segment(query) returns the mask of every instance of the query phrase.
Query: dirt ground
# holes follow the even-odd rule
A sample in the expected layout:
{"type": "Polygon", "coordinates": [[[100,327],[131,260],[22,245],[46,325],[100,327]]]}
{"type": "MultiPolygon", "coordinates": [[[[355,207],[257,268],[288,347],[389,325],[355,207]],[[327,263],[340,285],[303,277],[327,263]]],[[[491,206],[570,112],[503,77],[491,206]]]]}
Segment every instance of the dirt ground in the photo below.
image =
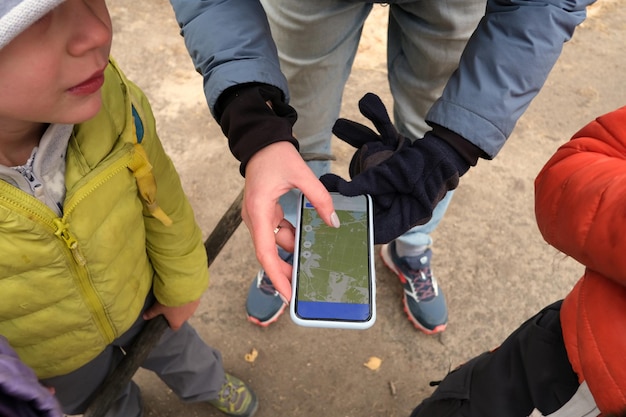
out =
{"type": "MultiPolygon", "coordinates": [[[[445,219],[435,233],[433,269],[449,300],[449,328],[439,336],[426,336],[412,327],[401,308],[402,289],[396,277],[377,260],[377,323],[367,331],[311,329],[296,326],[287,314],[266,330],[253,325],[245,319],[245,298],[249,285],[258,268],[247,229],[242,224],[211,267],[211,284],[192,323],[208,343],[222,351],[226,370],[247,381],[261,399],[257,417],[281,415],[349,417],[362,416],[406,416],[432,389],[428,382],[442,378],[450,368],[487,349],[494,347],[523,321],[544,306],[564,296],[582,273],[582,267],[547,245],[538,232],[533,215],[533,179],[542,166],[558,146],[594,117],[626,104],[626,56],[623,51],[626,34],[626,15],[616,0],[601,0],[565,48],[547,83],[518,124],[510,140],[494,161],[482,161],[464,177],[445,219]],[[363,365],[372,356],[383,359],[377,372],[363,365]],[[255,348],[259,355],[252,363],[244,359],[255,348]]],[[[202,90],[202,80],[193,68],[167,0],[152,0],[149,8],[141,1],[109,0],[115,29],[114,55],[130,77],[145,90],[153,105],[163,142],[175,162],[206,238],[243,185],[235,159],[230,155],[223,135],[209,114],[202,90]]],[[[386,7],[376,6],[365,28],[361,48],[344,96],[343,116],[363,121],[355,104],[368,90],[379,94],[388,105],[392,103],[386,80],[385,46],[386,7]]],[[[207,405],[185,405],[153,375],[140,370],[135,378],[142,388],[148,416],[217,416],[222,415],[207,405]]],[[[335,139],[336,171],[344,175],[352,150],[335,139]]]]}

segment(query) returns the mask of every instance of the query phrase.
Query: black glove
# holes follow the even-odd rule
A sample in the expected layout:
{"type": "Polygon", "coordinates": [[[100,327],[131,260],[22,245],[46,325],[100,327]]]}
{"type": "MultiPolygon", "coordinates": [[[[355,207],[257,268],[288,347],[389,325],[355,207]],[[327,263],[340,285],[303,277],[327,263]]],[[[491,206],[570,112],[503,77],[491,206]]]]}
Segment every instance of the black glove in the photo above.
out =
{"type": "Polygon", "coordinates": [[[259,150],[273,143],[281,141],[287,141],[291,143],[298,149],[298,143],[292,133],[292,127],[297,119],[297,112],[284,101],[283,92],[278,88],[270,85],[258,83],[248,83],[230,87],[220,95],[215,107],[215,114],[222,130],[228,139],[231,152],[240,162],[240,174],[245,177],[245,168],[250,158],[259,150]]]}
{"type": "Polygon", "coordinates": [[[428,222],[436,205],[448,191],[457,187],[460,177],[476,162],[482,151],[456,134],[440,126],[436,126],[421,139],[412,143],[395,129],[380,98],[369,92],[359,102],[359,109],[364,116],[371,120],[380,134],[359,123],[340,118],[333,127],[333,134],[358,149],[350,162],[349,173],[353,181],[349,182],[334,174],[323,175],[320,179],[329,191],[335,191],[347,196],[369,194],[373,197],[375,243],[387,243],[415,226],[428,222]]]}

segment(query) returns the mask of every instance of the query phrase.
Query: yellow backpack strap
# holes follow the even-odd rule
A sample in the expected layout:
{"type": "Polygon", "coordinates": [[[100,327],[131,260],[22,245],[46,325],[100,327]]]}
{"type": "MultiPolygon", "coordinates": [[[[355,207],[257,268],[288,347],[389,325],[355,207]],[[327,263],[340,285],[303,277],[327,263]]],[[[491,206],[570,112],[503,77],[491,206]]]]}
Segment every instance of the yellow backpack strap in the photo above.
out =
{"type": "Polygon", "coordinates": [[[143,124],[134,106],[132,106],[132,110],[135,126],[137,142],[134,145],[134,150],[132,159],[129,165],[129,169],[133,172],[138,188],[139,192],[147,207],[151,215],[159,220],[166,226],[170,226],[173,222],[159,206],[156,200],[157,187],[155,178],[152,172],[152,166],[149,161],[147,153],[141,144],[144,134],[143,124]]]}

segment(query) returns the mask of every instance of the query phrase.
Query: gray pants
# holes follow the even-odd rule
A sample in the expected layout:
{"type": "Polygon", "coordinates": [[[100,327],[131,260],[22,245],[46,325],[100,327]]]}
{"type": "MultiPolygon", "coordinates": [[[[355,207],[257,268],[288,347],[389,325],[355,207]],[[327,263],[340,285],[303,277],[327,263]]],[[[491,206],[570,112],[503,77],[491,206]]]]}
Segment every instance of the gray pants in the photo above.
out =
{"type": "MultiPolygon", "coordinates": [[[[168,329],[141,367],[155,372],[164,383],[184,402],[198,402],[211,400],[217,398],[219,390],[225,381],[221,353],[207,345],[187,322],[182,328],[175,332],[168,329]]],[[[140,316],[133,326],[104,350],[99,356],[80,368],[68,374],[44,380],[42,384],[55,388],[56,396],[61,404],[64,414],[79,414],[83,413],[107,375],[123,358],[122,349],[127,348],[135,336],[139,333],[145,322],[140,316]]],[[[122,391],[119,397],[105,417],[142,417],[142,407],[139,387],[132,380],[122,391]]],[[[151,296],[146,305],[150,305],[153,299],[151,296]]]]}
{"type": "MultiPolygon", "coordinates": [[[[365,21],[373,6],[369,0],[317,0],[313,1],[293,0],[261,0],[269,20],[273,37],[278,47],[281,69],[287,78],[291,95],[290,103],[298,112],[298,120],[294,126],[294,133],[299,142],[301,152],[329,154],[331,148],[332,126],[339,116],[344,88],[352,69],[365,21]]],[[[485,12],[486,0],[389,0],[389,14],[387,48],[387,70],[389,85],[393,98],[393,112],[395,124],[399,132],[413,140],[419,139],[430,129],[424,119],[428,110],[440,95],[450,76],[458,66],[459,60],[467,41],[485,12]]],[[[437,206],[429,223],[412,228],[398,239],[397,243],[410,252],[410,248],[422,248],[432,244],[431,235],[444,215],[453,195],[451,190],[437,206]]],[[[280,199],[286,219],[294,224],[297,204],[297,192],[289,192],[280,199]]],[[[320,176],[330,171],[330,161],[313,161],[308,164],[316,175],[320,176]]],[[[376,92],[377,86],[370,86],[371,91],[376,92]]]]}

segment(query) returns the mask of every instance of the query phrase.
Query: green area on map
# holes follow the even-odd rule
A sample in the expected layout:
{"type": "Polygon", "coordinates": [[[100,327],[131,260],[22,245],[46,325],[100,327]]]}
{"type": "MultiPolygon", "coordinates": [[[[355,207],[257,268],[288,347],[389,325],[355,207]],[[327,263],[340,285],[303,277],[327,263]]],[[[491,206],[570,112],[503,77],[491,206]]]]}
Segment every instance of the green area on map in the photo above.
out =
{"type": "Polygon", "coordinates": [[[337,211],[341,224],[340,228],[336,229],[327,226],[319,217],[314,209],[304,209],[302,220],[303,227],[300,238],[300,250],[298,288],[298,296],[301,301],[316,301],[367,304],[369,300],[368,277],[369,262],[368,257],[367,230],[367,220],[365,212],[357,211],[337,211]]]}

